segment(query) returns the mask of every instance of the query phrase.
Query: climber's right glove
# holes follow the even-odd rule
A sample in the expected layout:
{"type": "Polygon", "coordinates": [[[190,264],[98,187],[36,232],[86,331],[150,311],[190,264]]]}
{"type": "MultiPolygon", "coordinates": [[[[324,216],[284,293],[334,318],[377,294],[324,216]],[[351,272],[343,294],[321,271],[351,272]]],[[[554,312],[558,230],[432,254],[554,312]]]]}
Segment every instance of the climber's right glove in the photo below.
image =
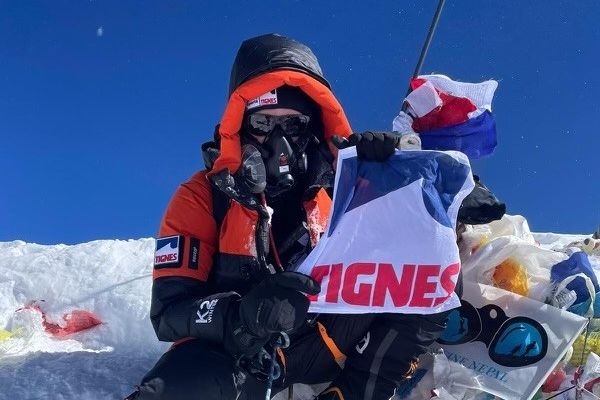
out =
{"type": "Polygon", "coordinates": [[[272,339],[274,335],[280,332],[290,333],[299,328],[304,323],[309,306],[309,301],[305,294],[314,295],[320,293],[320,286],[312,277],[294,272],[282,272],[268,276],[238,301],[232,304],[228,312],[224,338],[224,346],[227,351],[236,358],[242,356],[251,357],[258,353],[262,347],[272,339]]]}

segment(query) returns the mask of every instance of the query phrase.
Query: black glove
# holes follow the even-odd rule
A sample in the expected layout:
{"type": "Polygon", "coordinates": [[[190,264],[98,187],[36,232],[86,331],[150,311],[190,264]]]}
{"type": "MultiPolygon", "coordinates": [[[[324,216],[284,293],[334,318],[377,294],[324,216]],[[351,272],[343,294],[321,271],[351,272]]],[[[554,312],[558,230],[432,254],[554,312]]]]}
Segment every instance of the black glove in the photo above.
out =
{"type": "Polygon", "coordinates": [[[237,304],[233,304],[228,314],[228,320],[224,340],[225,349],[235,357],[243,355],[250,357],[259,352],[262,347],[270,341],[274,334],[281,332],[289,333],[297,329],[304,323],[310,302],[304,294],[317,295],[320,291],[320,285],[310,276],[294,272],[283,272],[268,276],[245,295],[237,304]]]}
{"type": "Polygon", "coordinates": [[[375,132],[367,131],[362,133],[354,133],[347,138],[346,140],[334,139],[334,143],[339,149],[347,147],[356,146],[357,150],[357,154],[359,158],[371,161],[384,161],[394,153],[395,149],[399,147],[400,143],[400,135],[390,132],[375,132]]]}
{"type": "Polygon", "coordinates": [[[477,175],[474,175],[475,186],[473,190],[463,201],[459,209],[457,220],[462,223],[475,225],[482,224],[487,224],[495,220],[500,220],[506,211],[506,205],[502,202],[482,183],[477,175]]]}

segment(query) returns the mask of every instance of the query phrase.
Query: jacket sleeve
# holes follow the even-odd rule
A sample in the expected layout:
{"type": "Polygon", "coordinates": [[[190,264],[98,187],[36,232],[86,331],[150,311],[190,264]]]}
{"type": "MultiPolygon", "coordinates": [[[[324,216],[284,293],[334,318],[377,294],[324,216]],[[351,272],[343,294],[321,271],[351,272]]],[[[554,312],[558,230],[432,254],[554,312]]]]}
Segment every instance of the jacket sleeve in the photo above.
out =
{"type": "Polygon", "coordinates": [[[222,343],[224,325],[230,304],[239,297],[235,292],[214,293],[207,282],[218,240],[217,228],[212,213],[212,190],[204,172],[200,172],[178,188],[167,208],[160,227],[154,260],[152,298],[150,314],[153,326],[159,340],[164,341],[175,341],[188,337],[197,337],[222,343]]]}

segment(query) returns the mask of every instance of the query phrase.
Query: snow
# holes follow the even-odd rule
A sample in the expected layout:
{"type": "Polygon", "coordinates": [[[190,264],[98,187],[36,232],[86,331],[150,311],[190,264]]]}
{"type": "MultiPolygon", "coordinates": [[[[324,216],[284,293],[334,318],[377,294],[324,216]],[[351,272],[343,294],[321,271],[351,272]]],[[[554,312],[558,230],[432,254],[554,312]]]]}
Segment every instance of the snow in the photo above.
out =
{"type": "Polygon", "coordinates": [[[566,247],[570,244],[574,242],[581,241],[586,238],[590,237],[591,235],[566,234],[548,233],[533,233],[535,239],[542,247],[550,249],[561,249],[566,247]]]}
{"type": "MultiPolygon", "coordinates": [[[[16,332],[15,336],[0,341],[0,400],[57,399],[121,399],[131,392],[169,345],[157,341],[149,320],[151,277],[154,242],[152,238],[135,240],[102,240],[70,246],[64,245],[39,245],[20,241],[0,242],[0,330],[16,332]],[[92,311],[102,319],[104,324],[62,339],[50,337],[43,329],[40,314],[31,310],[17,310],[36,300],[51,321],[59,321],[64,314],[76,309],[92,311]]],[[[588,236],[539,233],[533,235],[542,248],[561,249],[588,236]]],[[[312,391],[307,388],[295,387],[296,398],[309,399],[312,391]]],[[[595,268],[600,269],[600,256],[592,257],[595,268]]]]}
{"type": "Polygon", "coordinates": [[[97,399],[122,398],[131,392],[145,372],[149,370],[168,345],[157,341],[149,320],[152,260],[154,247],[153,238],[127,241],[113,240],[96,241],[72,246],[61,245],[45,246],[17,241],[0,243],[0,329],[11,331],[22,327],[18,335],[0,343],[0,399],[97,399]],[[59,321],[64,313],[77,309],[92,311],[103,320],[104,324],[64,339],[52,338],[43,331],[40,314],[30,310],[14,311],[35,300],[45,300],[39,303],[50,319],[59,321]]]}

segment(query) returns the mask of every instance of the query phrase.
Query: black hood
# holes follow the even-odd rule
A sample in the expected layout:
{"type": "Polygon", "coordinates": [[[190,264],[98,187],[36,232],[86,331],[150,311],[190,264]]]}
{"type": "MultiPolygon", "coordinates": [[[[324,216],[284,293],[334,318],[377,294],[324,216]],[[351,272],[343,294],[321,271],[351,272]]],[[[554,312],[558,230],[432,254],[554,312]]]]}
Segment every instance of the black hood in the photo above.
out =
{"type": "Polygon", "coordinates": [[[321,82],[330,89],[330,85],[324,77],[320,66],[312,50],[303,44],[289,38],[276,34],[267,34],[246,40],[242,43],[237,53],[231,72],[229,88],[229,96],[244,82],[263,73],[281,69],[293,70],[305,73],[321,82]]]}

